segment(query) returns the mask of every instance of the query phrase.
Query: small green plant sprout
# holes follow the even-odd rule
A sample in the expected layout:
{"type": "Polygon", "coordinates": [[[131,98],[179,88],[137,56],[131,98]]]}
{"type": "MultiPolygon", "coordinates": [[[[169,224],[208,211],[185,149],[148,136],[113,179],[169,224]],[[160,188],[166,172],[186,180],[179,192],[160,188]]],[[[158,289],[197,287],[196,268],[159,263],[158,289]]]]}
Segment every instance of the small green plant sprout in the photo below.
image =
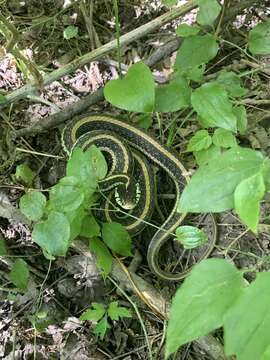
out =
{"type": "Polygon", "coordinates": [[[118,321],[122,318],[127,317],[132,317],[130,310],[123,307],[119,306],[117,301],[109,303],[109,306],[105,307],[99,303],[92,303],[92,306],[83,313],[80,317],[80,321],[91,321],[96,323],[93,328],[93,333],[97,335],[101,340],[105,337],[106,332],[111,326],[109,323],[109,318],[113,321],[118,321]]]}

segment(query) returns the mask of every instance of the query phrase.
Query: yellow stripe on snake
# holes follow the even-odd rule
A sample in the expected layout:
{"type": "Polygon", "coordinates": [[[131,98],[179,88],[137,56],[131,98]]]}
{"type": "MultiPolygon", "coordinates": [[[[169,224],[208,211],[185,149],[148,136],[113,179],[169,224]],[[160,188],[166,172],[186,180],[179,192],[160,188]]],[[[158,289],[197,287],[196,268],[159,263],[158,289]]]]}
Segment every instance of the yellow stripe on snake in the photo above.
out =
{"type": "MultiPolygon", "coordinates": [[[[157,230],[150,242],[147,254],[148,263],[152,272],[162,279],[176,281],[184,278],[190,270],[189,268],[177,273],[170,273],[161,268],[158,260],[161,247],[169,240],[176,229],[183,221],[186,215],[177,212],[177,205],[186,182],[184,175],[186,171],[178,156],[164,146],[144,131],[128,123],[114,117],[99,115],[90,115],[85,117],[70,121],[65,127],[62,133],[62,143],[67,153],[71,152],[75,145],[85,149],[94,144],[99,147],[109,161],[110,169],[108,176],[100,184],[100,189],[104,191],[115,187],[115,192],[110,192],[109,199],[103,201],[104,210],[103,214],[105,221],[117,221],[123,224],[131,235],[136,235],[150,222],[154,207],[156,193],[154,181],[154,175],[151,163],[165,170],[174,182],[175,190],[175,204],[170,214],[166,220],[157,230]],[[121,207],[123,216],[116,217],[110,208],[112,194],[115,194],[116,203],[121,207]]],[[[213,218],[211,217],[213,224],[213,233],[207,247],[200,256],[200,260],[206,258],[210,253],[215,243],[216,235],[216,227],[213,218]]]]}

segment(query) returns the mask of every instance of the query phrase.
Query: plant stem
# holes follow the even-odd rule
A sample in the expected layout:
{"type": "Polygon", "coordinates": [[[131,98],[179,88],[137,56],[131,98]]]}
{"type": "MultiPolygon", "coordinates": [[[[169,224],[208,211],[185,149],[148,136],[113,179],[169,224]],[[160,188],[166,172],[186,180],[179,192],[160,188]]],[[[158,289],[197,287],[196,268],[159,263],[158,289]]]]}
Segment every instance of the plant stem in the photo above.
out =
{"type": "Polygon", "coordinates": [[[122,78],[121,60],[121,56],[120,49],[121,51],[120,44],[120,30],[119,15],[118,6],[118,2],[117,0],[113,0],[113,5],[115,17],[116,27],[116,32],[117,50],[117,56],[119,71],[119,77],[122,78]]]}

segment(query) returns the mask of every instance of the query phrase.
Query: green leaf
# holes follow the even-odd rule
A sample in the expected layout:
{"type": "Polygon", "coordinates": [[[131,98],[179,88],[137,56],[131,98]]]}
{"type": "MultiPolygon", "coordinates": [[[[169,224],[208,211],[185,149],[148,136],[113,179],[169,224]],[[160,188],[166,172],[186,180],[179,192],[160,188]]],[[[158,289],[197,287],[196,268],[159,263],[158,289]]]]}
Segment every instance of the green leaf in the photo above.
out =
{"type": "Polygon", "coordinates": [[[182,77],[178,76],[171,80],[170,84],[162,85],[156,87],[156,96],[155,111],[160,112],[174,112],[186,107],[190,105],[191,88],[189,86],[187,80],[182,77]]]}
{"type": "Polygon", "coordinates": [[[70,225],[68,220],[64,214],[57,212],[51,212],[49,215],[47,220],[36,224],[34,227],[32,235],[33,239],[48,255],[53,256],[65,256],[69,246],[70,230],[70,225]]]}
{"type": "Polygon", "coordinates": [[[237,119],[233,112],[232,104],[229,99],[226,91],[219,85],[215,83],[208,83],[203,85],[199,88],[194,91],[191,96],[191,102],[194,109],[204,120],[204,127],[206,124],[210,127],[218,127],[233,131],[234,132],[236,131],[236,127],[237,119]]]}
{"type": "Polygon", "coordinates": [[[198,24],[203,25],[201,26],[209,25],[213,25],[214,22],[218,16],[221,10],[221,5],[215,0],[197,0],[198,6],[199,4],[199,9],[196,20],[198,24]]]}
{"type": "Polygon", "coordinates": [[[103,272],[103,277],[106,278],[109,274],[111,272],[113,259],[112,256],[107,247],[102,241],[95,237],[90,240],[89,245],[90,250],[94,252],[96,254],[97,258],[96,264],[103,272]]]}
{"type": "Polygon", "coordinates": [[[3,240],[0,236],[0,256],[4,256],[8,254],[8,253],[4,239],[3,240]]]}
{"type": "Polygon", "coordinates": [[[270,345],[269,345],[266,350],[263,354],[261,358],[259,359],[262,360],[269,360],[270,358],[270,345]]]}
{"type": "Polygon", "coordinates": [[[233,112],[237,119],[237,128],[240,133],[242,135],[246,133],[247,125],[247,117],[246,108],[243,106],[238,106],[233,108],[233,112]]]}
{"type": "Polygon", "coordinates": [[[212,161],[214,160],[212,159],[216,159],[220,156],[221,152],[221,149],[218,147],[214,145],[212,145],[207,149],[198,151],[194,151],[193,154],[195,157],[196,161],[199,166],[205,165],[212,161]]]}
{"type": "Polygon", "coordinates": [[[195,134],[190,140],[187,147],[187,151],[198,151],[209,148],[212,143],[212,139],[211,137],[206,130],[200,130],[195,133],[195,134]]]}
{"type": "Polygon", "coordinates": [[[131,250],[131,239],[129,234],[125,228],[120,224],[115,222],[110,222],[112,223],[104,223],[102,229],[102,236],[103,240],[110,249],[121,255],[126,256],[130,256],[132,255],[131,250]]]}
{"type": "Polygon", "coordinates": [[[261,170],[264,159],[261,153],[250,149],[238,147],[234,147],[220,155],[217,162],[215,158],[205,165],[202,165],[192,177],[191,180],[185,188],[181,196],[177,211],[184,212],[219,212],[234,208],[234,192],[238,184],[243,180],[255,174],[261,170]]]}
{"type": "Polygon", "coordinates": [[[104,315],[106,311],[103,305],[99,303],[92,303],[90,308],[83,312],[84,313],[80,316],[80,320],[83,321],[99,321],[104,315]]]}
{"type": "Polygon", "coordinates": [[[198,35],[192,36],[184,39],[182,44],[180,48],[177,53],[176,61],[175,66],[182,69],[194,68],[194,67],[208,62],[216,56],[218,51],[218,46],[215,37],[209,34],[204,36],[198,35]],[[196,51],[193,50],[196,49],[196,51]]]}
{"type": "Polygon", "coordinates": [[[176,229],[176,240],[180,242],[186,250],[187,249],[192,249],[202,245],[203,244],[208,241],[208,237],[204,231],[195,227],[191,226],[181,226],[176,229]]]}
{"type": "Polygon", "coordinates": [[[260,172],[244,180],[239,183],[235,190],[234,196],[235,208],[237,213],[241,219],[253,232],[257,233],[257,226],[259,221],[260,209],[260,202],[264,195],[265,191],[265,187],[262,172],[260,172]]]}
{"type": "Polygon", "coordinates": [[[206,66],[205,64],[200,64],[202,65],[198,65],[192,68],[189,68],[184,71],[185,75],[186,78],[195,82],[199,83],[202,81],[204,73],[206,66]]]}
{"type": "Polygon", "coordinates": [[[266,21],[258,24],[249,32],[249,41],[248,43],[249,49],[252,54],[259,55],[269,55],[270,53],[270,21],[266,21]]]}
{"type": "Polygon", "coordinates": [[[81,234],[82,224],[83,220],[85,216],[85,210],[83,205],[81,206],[75,210],[67,212],[65,214],[66,217],[69,222],[70,226],[70,232],[69,243],[71,243],[75,238],[81,234]]]}
{"type": "Polygon", "coordinates": [[[80,235],[85,237],[90,238],[101,235],[100,234],[100,227],[93,216],[88,214],[83,218],[81,231],[80,235]]]}
{"type": "Polygon", "coordinates": [[[222,70],[217,78],[215,82],[223,86],[230,96],[235,97],[240,97],[246,95],[248,91],[244,88],[241,85],[241,80],[239,76],[233,72],[228,72],[224,70],[222,70]]]}
{"type": "Polygon", "coordinates": [[[222,259],[209,259],[203,261],[195,266],[188,277],[177,291],[172,303],[166,337],[166,358],[172,353],[176,351],[181,345],[194,340],[223,325],[223,316],[241,294],[243,292],[244,282],[241,273],[230,263],[222,259]]]}
{"type": "Polygon", "coordinates": [[[28,165],[27,165],[21,164],[23,165],[18,165],[16,168],[16,172],[14,177],[16,181],[26,186],[31,186],[32,183],[35,176],[34,172],[30,169],[28,165]]]}
{"type": "Polygon", "coordinates": [[[85,152],[85,156],[91,163],[97,179],[99,180],[103,179],[107,175],[108,169],[107,163],[104,156],[100,150],[99,148],[94,145],[91,145],[85,152]]]}
{"type": "Polygon", "coordinates": [[[224,129],[218,128],[220,129],[216,129],[213,136],[213,144],[224,148],[228,148],[233,147],[237,145],[237,142],[235,136],[229,131],[224,129]]]}
{"type": "Polygon", "coordinates": [[[154,107],[155,99],[155,85],[154,81],[153,76],[148,66],[142,62],[138,62],[130,67],[126,75],[123,79],[111,80],[105,85],[104,92],[105,99],[113,105],[121,109],[133,112],[152,112],[154,107]]]}
{"type": "Polygon", "coordinates": [[[103,340],[106,332],[111,326],[109,324],[107,318],[107,313],[99,322],[95,327],[93,332],[100,337],[101,340],[103,340]]]}
{"type": "Polygon", "coordinates": [[[17,259],[14,263],[11,270],[9,274],[10,281],[18,288],[23,291],[26,290],[29,278],[29,271],[27,263],[23,260],[21,259],[17,259]]]}
{"type": "Polygon", "coordinates": [[[84,193],[83,189],[79,185],[79,179],[74,177],[65,177],[60,180],[58,184],[51,188],[50,193],[50,207],[56,211],[63,212],[68,212],[73,211],[80,207],[84,200],[84,193]]]}
{"type": "Polygon", "coordinates": [[[68,40],[72,38],[73,38],[77,37],[78,33],[78,27],[70,25],[66,28],[65,29],[63,32],[63,37],[68,40]]]}
{"type": "Polygon", "coordinates": [[[269,285],[270,281],[270,273],[256,273],[256,280],[248,287],[244,293],[227,312],[224,319],[224,329],[225,351],[228,356],[233,354],[237,355],[237,360],[250,360],[261,359],[261,357],[269,347],[270,317],[269,305],[270,301],[270,289],[269,285]]]}
{"type": "Polygon", "coordinates": [[[67,173],[67,177],[76,177],[78,180],[80,185],[84,190],[86,196],[90,197],[95,191],[97,187],[97,182],[96,175],[91,162],[89,160],[88,154],[85,154],[81,148],[75,147],[70,158],[68,162],[66,171],[67,173]]]}
{"type": "Polygon", "coordinates": [[[180,37],[186,37],[193,36],[198,34],[200,30],[200,27],[195,25],[192,26],[188,24],[184,23],[178,26],[176,30],[176,35],[180,37]]]}
{"type": "Polygon", "coordinates": [[[132,317],[131,313],[130,313],[129,309],[128,309],[124,307],[118,306],[118,302],[116,301],[112,302],[111,302],[108,309],[108,315],[112,320],[116,320],[117,321],[122,317],[132,317]]]}
{"type": "Polygon", "coordinates": [[[46,203],[46,197],[40,192],[36,191],[32,191],[27,193],[20,198],[20,204],[19,204],[21,212],[28,218],[32,221],[37,221],[41,219],[43,215],[45,209],[46,203]]]}

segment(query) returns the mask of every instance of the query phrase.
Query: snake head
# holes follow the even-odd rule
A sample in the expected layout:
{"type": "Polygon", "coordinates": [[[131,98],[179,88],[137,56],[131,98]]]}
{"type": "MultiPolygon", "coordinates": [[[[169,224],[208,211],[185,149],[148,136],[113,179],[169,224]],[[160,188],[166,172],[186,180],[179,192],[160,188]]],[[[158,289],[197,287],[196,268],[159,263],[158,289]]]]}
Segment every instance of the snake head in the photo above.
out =
{"type": "Polygon", "coordinates": [[[131,182],[129,185],[119,185],[115,190],[115,199],[117,204],[121,207],[126,210],[131,210],[135,208],[138,203],[139,199],[140,199],[141,193],[140,187],[138,183],[131,182]]]}

